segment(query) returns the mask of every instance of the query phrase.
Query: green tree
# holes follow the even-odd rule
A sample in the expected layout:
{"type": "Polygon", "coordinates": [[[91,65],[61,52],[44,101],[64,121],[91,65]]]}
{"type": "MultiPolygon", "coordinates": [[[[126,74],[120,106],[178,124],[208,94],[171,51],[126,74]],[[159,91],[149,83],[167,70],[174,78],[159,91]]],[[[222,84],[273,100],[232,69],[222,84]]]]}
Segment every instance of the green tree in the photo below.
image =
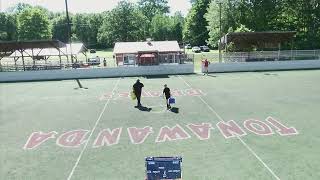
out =
{"type": "Polygon", "coordinates": [[[72,22],[73,24],[73,28],[72,28],[74,33],[77,38],[77,40],[82,42],[86,44],[90,43],[89,42],[90,30],[89,18],[88,15],[84,14],[76,14],[73,18],[72,22]]]}
{"type": "Polygon", "coordinates": [[[241,24],[240,25],[234,32],[251,32],[253,31],[245,26],[246,25],[241,24]]]}
{"type": "Polygon", "coordinates": [[[59,16],[53,19],[52,20],[52,38],[56,40],[59,40],[65,43],[67,43],[69,41],[68,38],[68,29],[66,16],[59,16]]]}
{"type": "Polygon", "coordinates": [[[246,25],[248,28],[253,29],[256,31],[266,31],[275,30],[276,28],[274,27],[272,22],[276,20],[279,13],[281,9],[282,0],[252,0],[250,1],[246,0],[242,0],[237,2],[237,7],[238,8],[234,9],[237,13],[238,23],[246,25]]]}
{"type": "Polygon", "coordinates": [[[192,7],[188,15],[187,16],[183,32],[183,38],[185,42],[189,42],[193,45],[201,45],[205,44],[208,38],[209,37],[207,28],[208,24],[208,23],[204,16],[207,12],[207,8],[209,7],[210,0],[197,0],[197,1],[193,3],[192,7]]]}
{"type": "Polygon", "coordinates": [[[206,20],[208,21],[208,25],[207,28],[209,32],[209,35],[208,44],[213,47],[218,47],[218,42],[221,37],[229,32],[233,32],[241,23],[240,24],[239,17],[241,16],[238,11],[241,6],[235,2],[231,2],[230,0],[223,0],[221,4],[221,36],[220,33],[220,9],[219,5],[216,1],[212,1],[209,6],[208,12],[205,16],[206,20]]]}
{"type": "Polygon", "coordinates": [[[7,15],[6,25],[7,33],[7,40],[10,41],[17,40],[18,38],[18,28],[17,19],[17,15],[13,14],[14,15],[8,14],[7,15]]]}
{"type": "Polygon", "coordinates": [[[150,33],[152,39],[157,41],[170,40],[171,36],[171,27],[172,25],[171,18],[168,16],[160,14],[156,15],[155,15],[151,22],[150,33]]]}
{"type": "Polygon", "coordinates": [[[172,30],[173,38],[171,39],[176,40],[179,42],[182,42],[183,40],[183,29],[184,25],[185,21],[184,23],[185,20],[182,14],[180,13],[182,12],[176,12],[172,18],[173,22],[173,24],[171,28],[172,30]]]}
{"type": "Polygon", "coordinates": [[[0,13],[0,40],[7,41],[9,41],[16,40],[17,30],[16,16],[14,15],[2,13],[0,13]]]}
{"type": "MultiPolygon", "coordinates": [[[[229,43],[228,43],[227,47],[228,51],[252,51],[256,49],[256,47],[254,46],[242,49],[237,48],[233,42],[229,43]]],[[[244,25],[240,24],[240,26],[236,28],[236,30],[234,31],[230,29],[229,33],[230,32],[252,32],[252,30],[248,28],[244,25]]]]}
{"type": "Polygon", "coordinates": [[[142,12],[148,19],[151,22],[154,16],[155,16],[158,14],[164,14],[169,13],[170,8],[169,8],[167,0],[139,0],[138,3],[139,8],[142,12]]]}
{"type": "Polygon", "coordinates": [[[98,42],[105,45],[109,47],[113,46],[114,42],[118,42],[122,41],[126,42],[131,41],[139,41],[144,39],[147,32],[145,25],[146,18],[137,8],[134,4],[130,3],[127,1],[122,1],[118,3],[117,7],[110,11],[105,18],[101,27],[98,34],[98,42]]]}
{"type": "Polygon", "coordinates": [[[6,40],[7,38],[7,32],[6,23],[7,19],[5,14],[4,13],[0,13],[0,40],[6,40]]]}
{"type": "Polygon", "coordinates": [[[29,9],[33,7],[29,4],[23,3],[19,3],[14,6],[10,7],[6,10],[7,13],[12,14],[18,14],[25,10],[25,9],[29,9]]]}
{"type": "Polygon", "coordinates": [[[32,8],[33,9],[26,9],[19,14],[18,17],[18,25],[19,39],[22,40],[35,40],[50,39],[52,36],[50,23],[46,14],[41,10],[32,8]]]}
{"type": "MultiPolygon", "coordinates": [[[[229,0],[223,0],[222,7],[222,29],[223,35],[242,24],[254,31],[297,31],[297,36],[294,45],[296,49],[313,49],[320,48],[320,37],[319,33],[320,25],[320,2],[317,0],[239,0],[235,1],[229,0]]],[[[216,46],[220,37],[219,30],[219,9],[217,3],[211,2],[206,18],[208,22],[209,37],[209,42],[212,46],[216,46]]],[[[289,48],[292,46],[284,46],[284,48],[289,48]]]]}
{"type": "Polygon", "coordinates": [[[88,23],[90,26],[89,25],[90,30],[89,37],[89,41],[88,46],[91,47],[97,47],[101,46],[98,42],[98,38],[97,38],[99,31],[100,27],[102,26],[103,20],[103,16],[100,14],[90,14],[89,17],[88,23]]]}
{"type": "Polygon", "coordinates": [[[320,6],[320,2],[316,0],[295,0],[297,1],[289,0],[283,0],[281,8],[281,11],[278,16],[276,21],[274,22],[276,27],[280,30],[290,30],[297,31],[297,36],[294,44],[295,48],[300,49],[315,49],[320,48],[320,6]]]}

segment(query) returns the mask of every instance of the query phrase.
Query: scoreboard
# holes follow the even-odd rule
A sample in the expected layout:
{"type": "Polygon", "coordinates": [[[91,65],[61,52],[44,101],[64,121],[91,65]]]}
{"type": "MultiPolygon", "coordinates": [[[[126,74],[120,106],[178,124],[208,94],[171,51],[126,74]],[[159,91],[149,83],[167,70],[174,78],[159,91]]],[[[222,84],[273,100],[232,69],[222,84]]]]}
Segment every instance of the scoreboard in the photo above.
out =
{"type": "Polygon", "coordinates": [[[181,179],[182,175],[181,170],[182,161],[182,157],[148,157],[144,160],[146,160],[145,164],[146,168],[146,172],[147,180],[151,180],[170,179],[181,179]]]}

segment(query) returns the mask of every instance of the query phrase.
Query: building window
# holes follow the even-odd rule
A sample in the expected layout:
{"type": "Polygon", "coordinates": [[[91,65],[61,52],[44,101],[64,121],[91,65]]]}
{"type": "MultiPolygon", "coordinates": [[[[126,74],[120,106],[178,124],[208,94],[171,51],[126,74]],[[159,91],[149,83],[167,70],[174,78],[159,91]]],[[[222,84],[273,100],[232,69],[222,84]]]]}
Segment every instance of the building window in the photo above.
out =
{"type": "Polygon", "coordinates": [[[124,56],[124,65],[134,65],[135,64],[136,56],[133,54],[127,54],[125,55],[124,56]]]}

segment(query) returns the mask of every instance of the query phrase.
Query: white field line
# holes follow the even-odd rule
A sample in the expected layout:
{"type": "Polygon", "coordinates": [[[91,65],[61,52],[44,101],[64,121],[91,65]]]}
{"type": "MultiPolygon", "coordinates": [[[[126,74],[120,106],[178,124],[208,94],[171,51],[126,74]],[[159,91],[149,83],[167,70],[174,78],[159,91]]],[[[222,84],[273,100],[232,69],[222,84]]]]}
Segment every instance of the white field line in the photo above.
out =
{"type": "MultiPolygon", "coordinates": [[[[276,180],[280,180],[280,179],[267,164],[263,161],[251,147],[243,141],[241,137],[237,136],[237,138],[249,151],[255,157],[273,176],[276,180]]],[[[212,106],[211,106],[200,96],[198,96],[201,101],[213,112],[216,116],[217,117],[222,121],[224,121],[224,119],[216,112],[212,106]]],[[[192,88],[193,87],[189,84],[179,75],[179,78],[190,88],[192,88]]]]}
{"type": "MultiPolygon", "coordinates": [[[[67,179],[67,180],[71,180],[72,176],[73,176],[74,172],[78,165],[85,151],[92,136],[95,130],[101,119],[101,118],[105,111],[110,101],[110,99],[108,99],[103,108],[96,122],[95,123],[94,127],[93,127],[89,136],[81,152],[78,157],[76,162],[73,167],[67,179]]],[[[114,94],[114,92],[118,85],[120,80],[120,78],[119,78],[116,83],[112,91],[112,94],[114,94]]]]}

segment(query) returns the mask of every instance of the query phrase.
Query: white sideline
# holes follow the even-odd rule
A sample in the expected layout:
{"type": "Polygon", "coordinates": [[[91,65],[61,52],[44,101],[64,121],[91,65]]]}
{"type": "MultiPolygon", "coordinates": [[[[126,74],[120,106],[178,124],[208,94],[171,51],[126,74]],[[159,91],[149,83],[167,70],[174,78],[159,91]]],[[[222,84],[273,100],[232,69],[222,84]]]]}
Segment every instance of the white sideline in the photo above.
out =
{"type": "MultiPolygon", "coordinates": [[[[241,137],[237,136],[237,139],[250,151],[253,156],[255,156],[258,161],[261,162],[264,167],[273,175],[276,180],[280,180],[280,179],[273,171],[257,154],[252,148],[241,139],[241,137]]],[[[224,119],[214,110],[215,109],[211,107],[201,96],[198,96],[199,98],[216,116],[217,117],[222,121],[224,121],[224,119]]],[[[192,88],[190,84],[188,84],[179,74],[179,78],[190,88],[192,88]]]]}
{"type": "MultiPolygon", "coordinates": [[[[91,132],[81,152],[78,157],[76,162],[73,167],[67,179],[68,180],[70,180],[72,177],[74,173],[74,172],[78,165],[81,159],[83,154],[87,147],[92,135],[93,135],[94,132],[96,128],[99,123],[100,120],[108,105],[110,101],[110,99],[108,99],[103,108],[92,130],[91,131],[91,132]]],[[[116,83],[112,91],[112,96],[114,93],[114,92],[118,85],[120,80],[120,78],[119,78],[116,83]]]]}

